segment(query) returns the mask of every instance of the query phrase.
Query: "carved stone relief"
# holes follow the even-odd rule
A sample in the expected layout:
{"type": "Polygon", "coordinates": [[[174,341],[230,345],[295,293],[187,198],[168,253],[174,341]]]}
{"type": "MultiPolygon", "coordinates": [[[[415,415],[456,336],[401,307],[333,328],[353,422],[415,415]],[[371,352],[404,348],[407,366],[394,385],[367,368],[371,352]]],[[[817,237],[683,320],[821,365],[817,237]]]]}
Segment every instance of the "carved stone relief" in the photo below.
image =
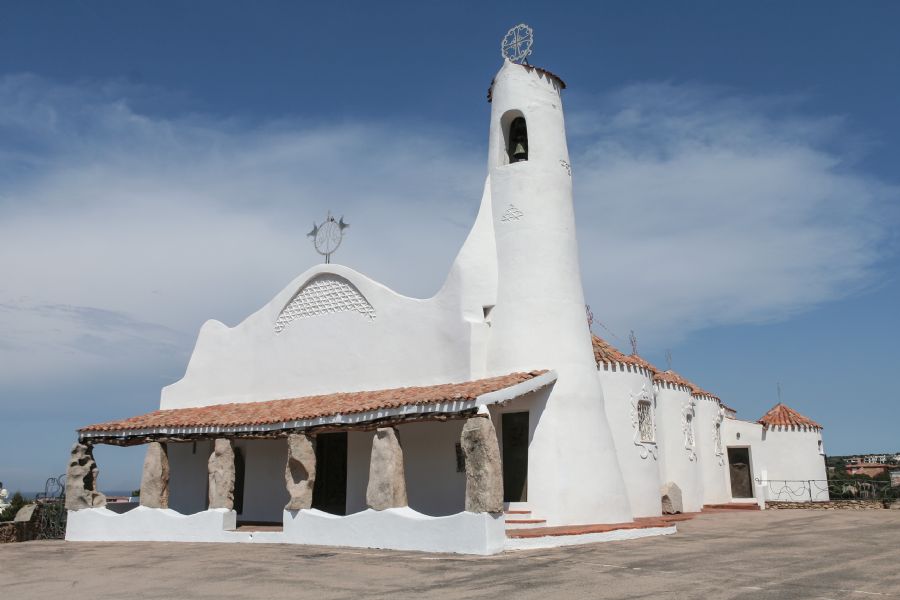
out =
{"type": "Polygon", "coordinates": [[[656,433],[654,413],[654,406],[655,402],[652,394],[647,389],[644,383],[638,392],[630,392],[631,400],[631,416],[634,433],[633,442],[638,447],[642,460],[652,456],[654,460],[658,458],[658,447],[656,443],[656,433]]]}

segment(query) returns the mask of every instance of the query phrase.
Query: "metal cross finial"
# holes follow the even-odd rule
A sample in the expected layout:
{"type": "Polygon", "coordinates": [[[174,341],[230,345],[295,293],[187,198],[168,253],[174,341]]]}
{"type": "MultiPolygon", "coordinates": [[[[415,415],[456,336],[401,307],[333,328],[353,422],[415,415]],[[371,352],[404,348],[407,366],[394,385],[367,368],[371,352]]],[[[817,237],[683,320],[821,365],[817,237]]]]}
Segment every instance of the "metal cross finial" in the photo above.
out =
{"type": "Polygon", "coordinates": [[[782,391],[780,383],[781,382],[777,382],[777,388],[778,402],[782,404],[782,391]]]}
{"type": "Polygon", "coordinates": [[[667,349],[665,354],[667,366],[667,370],[671,370],[672,366],[672,355],[671,350],[667,349]]]}
{"type": "Polygon", "coordinates": [[[629,339],[632,351],[632,355],[637,355],[637,339],[634,330],[630,330],[629,339]]]}
{"type": "Polygon", "coordinates": [[[345,229],[350,225],[344,222],[343,216],[337,221],[328,211],[325,221],[321,224],[314,224],[313,228],[307,235],[307,237],[312,237],[315,248],[317,252],[325,257],[325,264],[330,263],[331,254],[338,248],[342,240],[345,229]]]}
{"type": "Polygon", "coordinates": [[[519,64],[523,63],[527,64],[527,57],[532,53],[533,37],[533,29],[527,25],[522,23],[510,29],[504,37],[501,43],[501,54],[506,59],[519,64]]]}

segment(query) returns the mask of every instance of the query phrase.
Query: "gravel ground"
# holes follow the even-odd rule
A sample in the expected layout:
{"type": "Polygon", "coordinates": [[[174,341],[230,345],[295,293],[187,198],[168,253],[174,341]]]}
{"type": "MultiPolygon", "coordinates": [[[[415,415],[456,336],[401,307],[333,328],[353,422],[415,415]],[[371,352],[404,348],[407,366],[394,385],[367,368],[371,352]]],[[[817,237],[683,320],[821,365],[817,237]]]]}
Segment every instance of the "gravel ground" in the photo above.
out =
{"type": "Polygon", "coordinates": [[[900,598],[900,511],[721,511],[678,524],[677,535],[545,550],[509,552],[491,558],[285,545],[35,542],[0,545],[0,589],[4,598],[170,599],[391,598],[618,598],[789,599],[900,598]]]}

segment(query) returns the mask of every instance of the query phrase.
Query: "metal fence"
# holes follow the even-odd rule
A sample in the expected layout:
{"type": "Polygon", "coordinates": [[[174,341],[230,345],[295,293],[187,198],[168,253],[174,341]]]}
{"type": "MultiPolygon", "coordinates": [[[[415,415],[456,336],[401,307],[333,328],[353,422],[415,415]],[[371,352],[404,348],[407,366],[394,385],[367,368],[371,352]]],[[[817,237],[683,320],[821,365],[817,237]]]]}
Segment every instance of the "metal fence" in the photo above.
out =
{"type": "Polygon", "coordinates": [[[65,484],[66,478],[64,474],[57,477],[51,477],[46,481],[44,492],[36,495],[35,500],[37,513],[35,517],[35,521],[32,526],[31,539],[62,539],[65,535],[67,513],[65,507],[65,484]]]}
{"type": "Polygon", "coordinates": [[[757,483],[767,486],[766,499],[772,501],[801,502],[819,502],[831,500],[851,500],[892,501],[900,497],[900,489],[891,487],[890,481],[853,479],[843,480],[768,480],[756,479],[757,483]]]}

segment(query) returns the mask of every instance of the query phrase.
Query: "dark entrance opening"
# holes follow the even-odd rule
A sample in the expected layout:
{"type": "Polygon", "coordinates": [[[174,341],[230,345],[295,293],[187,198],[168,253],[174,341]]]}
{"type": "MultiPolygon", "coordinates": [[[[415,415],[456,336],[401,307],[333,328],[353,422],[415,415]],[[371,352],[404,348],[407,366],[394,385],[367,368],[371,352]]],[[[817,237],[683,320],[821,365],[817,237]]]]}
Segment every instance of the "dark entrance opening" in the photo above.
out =
{"type": "Polygon", "coordinates": [[[504,502],[522,502],[527,501],[528,446],[529,440],[529,412],[524,412],[502,413],[502,426],[504,502]]]}
{"type": "Polygon", "coordinates": [[[312,507],[332,514],[341,515],[346,515],[347,475],[347,432],[342,432],[320,434],[316,436],[316,477],[314,485],[312,507]]]}
{"type": "Polygon", "coordinates": [[[735,498],[753,498],[754,494],[753,490],[749,448],[728,448],[728,455],[732,497],[735,498]]]}
{"type": "Polygon", "coordinates": [[[235,478],[233,494],[233,507],[237,515],[241,515],[243,511],[245,480],[245,462],[242,450],[238,447],[233,447],[234,456],[235,478]]]}

